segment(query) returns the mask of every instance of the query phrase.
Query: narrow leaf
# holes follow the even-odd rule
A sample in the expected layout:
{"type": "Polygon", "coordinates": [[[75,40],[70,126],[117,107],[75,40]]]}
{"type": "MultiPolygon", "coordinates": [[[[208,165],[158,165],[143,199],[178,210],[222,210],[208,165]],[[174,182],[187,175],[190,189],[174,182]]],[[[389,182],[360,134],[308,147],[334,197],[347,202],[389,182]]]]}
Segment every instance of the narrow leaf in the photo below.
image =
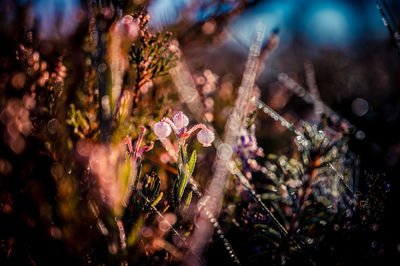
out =
{"type": "Polygon", "coordinates": [[[137,221],[133,227],[132,227],[131,231],[127,240],[127,245],[130,247],[134,245],[139,239],[140,235],[140,230],[142,227],[144,220],[142,216],[140,216],[137,220],[137,221]]]}
{"type": "Polygon", "coordinates": [[[188,173],[189,178],[191,177],[194,171],[195,165],[197,158],[197,156],[196,151],[193,151],[190,158],[189,163],[189,175],[188,173]]]}
{"type": "Polygon", "coordinates": [[[192,192],[191,190],[187,197],[184,208],[183,207],[183,211],[186,211],[189,206],[191,202],[192,196],[192,192]]]}
{"type": "Polygon", "coordinates": [[[163,196],[163,192],[161,192],[156,199],[152,202],[151,206],[154,207],[155,207],[162,198],[163,196]]]}
{"type": "Polygon", "coordinates": [[[185,169],[182,181],[181,182],[179,188],[179,194],[178,196],[179,200],[182,198],[183,194],[189,179],[188,172],[189,172],[189,168],[188,165],[185,165],[185,169]]]}

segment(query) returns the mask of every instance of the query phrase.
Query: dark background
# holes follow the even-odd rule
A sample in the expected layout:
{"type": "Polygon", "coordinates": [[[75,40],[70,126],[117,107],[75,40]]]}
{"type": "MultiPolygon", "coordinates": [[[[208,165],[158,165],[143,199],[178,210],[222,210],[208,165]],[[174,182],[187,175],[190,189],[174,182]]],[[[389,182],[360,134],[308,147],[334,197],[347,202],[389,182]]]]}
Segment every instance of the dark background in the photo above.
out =
{"type": "MultiPolygon", "coordinates": [[[[235,16],[220,18],[230,6],[217,7],[208,1],[200,1],[203,5],[193,13],[188,13],[188,7],[192,1],[156,0],[150,4],[149,9],[152,19],[152,26],[156,28],[167,27],[180,41],[180,45],[193,71],[208,68],[221,77],[228,73],[234,73],[236,82],[240,82],[250,42],[259,24],[264,25],[267,36],[277,26],[280,30],[281,44],[266,63],[266,68],[257,81],[263,100],[267,103],[273,96],[278,73],[285,72],[305,86],[304,63],[307,59],[313,63],[322,100],[329,106],[366,135],[363,139],[351,138],[350,148],[360,159],[360,172],[377,175],[386,180],[390,187],[386,202],[381,239],[384,244],[382,251],[389,262],[393,259],[398,260],[400,251],[399,225],[397,217],[399,200],[400,134],[400,55],[391,35],[383,23],[374,1],[308,1],[304,0],[270,1],[248,1],[254,3],[235,16]],[[226,38],[218,38],[219,34],[209,35],[202,34],[201,25],[210,18],[214,19],[218,25],[216,33],[222,32],[226,38]],[[364,99],[368,104],[368,111],[362,115],[357,115],[352,105],[357,98],[364,99]],[[184,14],[191,14],[187,18],[184,14]]],[[[33,7],[25,15],[26,21],[33,23],[36,19],[40,25],[38,32],[44,38],[58,42],[69,38],[77,27],[76,20],[71,19],[81,9],[79,1],[57,0],[31,1],[33,7]]],[[[22,5],[27,5],[30,1],[1,1],[0,18],[2,37],[24,27],[18,23],[22,5]]],[[[264,126],[258,131],[262,140],[260,144],[266,152],[285,151],[281,144],[286,143],[276,132],[268,130],[267,125],[271,127],[279,127],[266,117],[262,117],[264,126]]],[[[309,118],[310,106],[296,96],[290,96],[287,104],[277,111],[281,114],[288,114],[294,122],[309,118]]],[[[397,31],[400,18],[400,1],[386,1],[395,20],[393,26],[397,31]]],[[[2,53],[10,53],[9,44],[1,41],[2,53]]],[[[47,241],[48,248],[58,250],[59,241],[55,246],[47,241]]],[[[0,157],[13,156],[2,148],[0,157]]],[[[1,221],[2,226],[15,226],[1,221]]],[[[360,179],[360,189],[366,184],[360,179]]],[[[40,240],[41,232],[34,232],[40,240]]],[[[33,202],[26,201],[27,206],[33,202]]],[[[51,162],[43,162],[45,166],[51,162]]]]}

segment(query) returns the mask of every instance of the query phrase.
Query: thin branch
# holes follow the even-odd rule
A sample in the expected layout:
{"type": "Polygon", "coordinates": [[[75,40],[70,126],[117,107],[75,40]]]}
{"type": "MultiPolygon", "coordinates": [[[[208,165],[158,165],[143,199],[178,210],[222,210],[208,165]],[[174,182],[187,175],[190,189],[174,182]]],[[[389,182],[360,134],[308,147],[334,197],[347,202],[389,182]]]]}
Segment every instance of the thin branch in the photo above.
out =
{"type": "Polygon", "coordinates": [[[389,32],[393,42],[399,53],[400,51],[400,35],[398,31],[397,32],[397,27],[395,23],[394,19],[387,4],[385,0],[381,0],[376,2],[376,5],[379,12],[382,18],[383,23],[387,28],[389,32]],[[383,4],[381,6],[380,2],[383,4]]]}
{"type": "Polygon", "coordinates": [[[333,122],[336,122],[340,120],[344,123],[355,132],[357,131],[357,128],[346,119],[341,117],[320,99],[313,94],[309,92],[286,74],[281,72],[278,76],[278,81],[293,92],[299,97],[303,99],[307,103],[317,106],[320,106],[325,114],[330,117],[333,122]]]}
{"type": "Polygon", "coordinates": [[[304,136],[293,124],[289,122],[270,107],[265,103],[253,96],[252,100],[256,105],[258,109],[260,109],[274,120],[278,122],[284,127],[294,134],[299,144],[303,146],[303,147],[307,147],[309,144],[309,142],[304,136]]]}
{"type": "Polygon", "coordinates": [[[355,195],[353,191],[347,183],[346,183],[342,174],[338,172],[338,171],[330,162],[328,165],[335,173],[338,177],[340,181],[340,182],[343,186],[348,194],[353,198],[355,198],[355,195]]]}

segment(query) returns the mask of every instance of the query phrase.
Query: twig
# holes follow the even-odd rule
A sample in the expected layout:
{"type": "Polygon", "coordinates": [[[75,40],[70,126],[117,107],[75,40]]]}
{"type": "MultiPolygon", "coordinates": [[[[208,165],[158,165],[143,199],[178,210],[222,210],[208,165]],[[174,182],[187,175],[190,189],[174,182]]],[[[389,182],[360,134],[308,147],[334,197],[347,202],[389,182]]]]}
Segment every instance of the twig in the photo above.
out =
{"type": "MultiPolygon", "coordinates": [[[[263,34],[259,31],[256,36],[250,50],[238,95],[234,108],[225,126],[225,143],[219,144],[217,150],[220,150],[220,147],[225,147],[231,150],[224,159],[217,156],[214,166],[215,171],[212,179],[207,189],[204,197],[210,197],[210,199],[207,203],[207,207],[210,212],[214,214],[219,213],[222,198],[223,198],[225,187],[229,174],[229,159],[232,154],[232,148],[235,144],[237,139],[239,130],[242,124],[244,111],[249,103],[252,89],[253,89],[258,67],[260,52],[262,44],[263,34]]],[[[191,238],[192,240],[192,245],[199,254],[201,254],[204,247],[211,236],[213,228],[206,226],[202,226],[195,229],[191,238]]],[[[205,213],[200,212],[199,223],[206,224],[206,221],[209,219],[205,213]]],[[[193,86],[190,90],[195,90],[193,86]]],[[[191,77],[187,79],[191,80],[191,77]]]]}
{"type": "Polygon", "coordinates": [[[382,18],[383,23],[387,28],[391,36],[392,40],[398,51],[399,53],[400,51],[400,35],[398,31],[397,32],[397,27],[395,23],[395,21],[385,0],[381,0],[376,2],[376,5],[379,12],[382,18]],[[381,5],[379,2],[383,3],[381,5]]]}
{"type": "Polygon", "coordinates": [[[313,65],[310,61],[306,61],[304,64],[307,85],[311,94],[312,95],[313,95],[316,100],[314,103],[314,110],[315,114],[319,117],[317,119],[319,120],[322,113],[323,113],[323,109],[322,102],[320,98],[320,95],[316,81],[315,75],[315,71],[313,65]]]}
{"type": "Polygon", "coordinates": [[[354,192],[353,191],[347,183],[346,183],[342,174],[338,172],[338,170],[330,163],[328,163],[328,165],[335,173],[338,177],[340,181],[340,182],[344,187],[347,193],[354,198],[355,198],[354,192]]]}
{"type": "Polygon", "coordinates": [[[109,71],[108,66],[106,60],[106,29],[104,29],[104,25],[99,24],[103,24],[107,25],[108,21],[100,15],[98,15],[99,10],[95,7],[90,8],[91,18],[90,29],[92,38],[91,39],[93,52],[91,56],[94,64],[96,68],[96,74],[99,91],[100,103],[98,118],[100,122],[100,136],[102,141],[106,143],[109,141],[109,137],[111,132],[112,122],[111,108],[110,101],[112,101],[107,93],[107,86],[109,83],[109,71]],[[104,20],[100,22],[101,18],[104,20]]]}
{"type": "Polygon", "coordinates": [[[296,129],[296,128],[293,124],[289,122],[275,111],[265,103],[253,96],[252,100],[256,105],[258,109],[260,109],[274,120],[278,122],[284,127],[294,134],[299,144],[303,146],[303,147],[307,147],[309,144],[309,142],[300,131],[296,129]]]}
{"type": "Polygon", "coordinates": [[[342,118],[334,111],[322,101],[317,97],[313,94],[309,92],[286,74],[281,72],[278,76],[278,81],[282,84],[287,88],[294,92],[297,96],[301,98],[307,103],[315,105],[320,106],[325,114],[330,117],[333,122],[336,122],[340,120],[348,126],[349,128],[354,129],[354,133],[358,129],[346,119],[342,118]]]}

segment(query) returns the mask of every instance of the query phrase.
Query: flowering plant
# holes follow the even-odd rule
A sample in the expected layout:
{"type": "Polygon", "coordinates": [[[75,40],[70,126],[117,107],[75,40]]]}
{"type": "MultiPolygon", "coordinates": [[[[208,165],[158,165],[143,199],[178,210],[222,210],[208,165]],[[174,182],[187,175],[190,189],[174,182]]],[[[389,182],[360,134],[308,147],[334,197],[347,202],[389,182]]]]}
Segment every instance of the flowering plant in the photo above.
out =
{"type": "MultiPolygon", "coordinates": [[[[176,153],[178,175],[174,183],[174,204],[177,208],[179,206],[185,191],[187,184],[189,183],[195,186],[192,177],[197,157],[196,151],[193,151],[189,160],[187,154],[187,147],[186,140],[199,129],[201,130],[197,134],[198,141],[205,147],[210,147],[215,138],[215,134],[203,124],[197,124],[187,131],[187,127],[189,124],[189,118],[182,112],[180,111],[173,116],[172,120],[165,117],[154,125],[154,132],[158,139],[163,143],[165,147],[171,147],[172,145],[167,139],[173,131],[178,139],[178,148],[176,153]]],[[[192,195],[192,191],[187,193],[184,207],[182,208],[186,211],[191,201],[192,195]]]]}
{"type": "MultiPolygon", "coordinates": [[[[382,176],[367,178],[360,172],[358,156],[349,150],[356,145],[346,143],[354,128],[323,102],[317,88],[313,70],[306,64],[307,89],[286,74],[279,74],[276,81],[265,89],[263,64],[279,42],[277,29],[266,39],[261,29],[256,31],[243,72],[238,63],[243,59],[239,49],[225,49],[236,44],[224,39],[237,31],[224,28],[224,23],[230,23],[245,8],[254,7],[259,1],[238,0],[196,1],[189,7],[200,10],[177,16],[185,24],[167,25],[175,34],[164,31],[156,32],[158,20],[149,24],[150,14],[162,1],[102,0],[78,1],[82,6],[69,22],[76,21],[76,31],[65,35],[61,32],[64,20],[57,21],[52,38],[42,35],[40,27],[45,21],[34,15],[38,8],[34,1],[5,1],[0,26],[0,177],[0,220],[5,223],[0,230],[0,265],[32,263],[55,265],[59,259],[65,264],[138,265],[197,265],[240,264],[240,260],[255,264],[291,265],[342,264],[347,251],[371,249],[371,254],[384,252],[383,245],[375,235],[381,228],[384,208],[383,201],[390,187],[382,176]],[[311,122],[299,123],[302,113],[288,105],[291,93],[315,107],[311,122]],[[207,62],[189,58],[200,51],[204,57],[216,55],[221,47],[225,55],[235,55],[207,62]],[[189,116],[180,111],[169,115],[168,110],[181,110],[187,108],[195,120],[212,122],[215,129],[205,122],[192,125],[189,116]],[[192,48],[194,44],[224,44],[216,49],[192,48]],[[279,127],[263,122],[258,114],[270,116],[279,127]],[[48,257],[49,248],[57,255],[48,257]],[[281,134],[284,128],[291,134],[281,134]],[[200,149],[214,145],[215,149],[200,149]],[[217,138],[216,132],[225,133],[217,138]],[[331,248],[339,244],[341,249],[331,248]],[[197,141],[189,140],[196,135],[197,141]]],[[[351,108],[356,115],[369,111],[367,100],[356,99],[351,108]]],[[[350,85],[359,84],[361,74],[353,75],[350,85]]],[[[347,58],[332,65],[344,67],[350,65],[347,58]]],[[[398,150],[394,145],[392,163],[396,163],[398,150]]],[[[366,135],[359,129],[355,135],[362,139],[366,135]]],[[[382,73],[380,80],[387,82],[387,75],[382,73]]],[[[335,79],[340,86],[344,79],[335,79]]]]}
{"type": "Polygon", "coordinates": [[[181,144],[184,144],[185,140],[191,136],[197,129],[201,129],[197,136],[198,141],[205,147],[211,146],[211,143],[214,141],[215,137],[214,133],[210,130],[203,124],[198,124],[194,126],[189,130],[185,127],[187,127],[189,123],[189,118],[181,111],[174,115],[172,121],[168,118],[164,118],[159,122],[155,124],[154,128],[154,132],[159,139],[163,140],[168,137],[171,133],[171,128],[179,139],[181,144]]]}

